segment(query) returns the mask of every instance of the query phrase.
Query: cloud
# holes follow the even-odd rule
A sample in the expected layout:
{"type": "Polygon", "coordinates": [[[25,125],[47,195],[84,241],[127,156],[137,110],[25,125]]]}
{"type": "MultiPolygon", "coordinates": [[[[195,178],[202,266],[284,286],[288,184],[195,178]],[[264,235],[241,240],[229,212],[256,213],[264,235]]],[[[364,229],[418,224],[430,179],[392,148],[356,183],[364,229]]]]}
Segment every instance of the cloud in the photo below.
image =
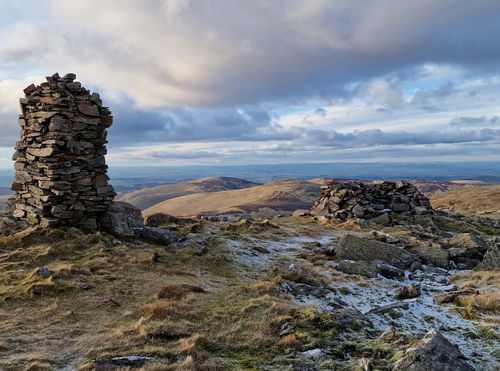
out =
{"type": "MultiPolygon", "coordinates": [[[[333,2],[318,0],[239,1],[229,0],[195,2],[178,0],[123,1],[119,0],[71,2],[52,0],[52,13],[46,20],[28,26],[16,25],[0,38],[6,43],[0,54],[4,58],[21,63],[31,63],[34,58],[47,69],[74,70],[85,80],[109,90],[125,92],[143,107],[206,106],[229,106],[284,99],[307,99],[313,96],[328,98],[334,93],[340,95],[345,84],[415,67],[430,61],[476,67],[484,65],[494,69],[500,57],[500,46],[495,38],[500,29],[496,16],[500,10],[500,3],[486,0],[473,3],[465,0],[453,0],[408,2],[403,6],[396,0],[333,2]],[[51,50],[43,49],[49,42],[51,50]]],[[[400,104],[397,91],[388,90],[382,93],[387,104],[400,104]]]]}
{"type": "Polygon", "coordinates": [[[232,107],[197,109],[182,107],[156,111],[146,110],[135,110],[119,105],[114,112],[114,124],[110,130],[110,140],[116,144],[171,142],[219,140],[219,141],[240,140],[246,141],[260,139],[271,140],[277,138],[276,134],[279,129],[273,121],[269,113],[265,110],[256,106],[248,106],[232,107]]]}
{"type": "MultiPolygon", "coordinates": [[[[152,152],[147,152],[141,157],[152,159],[163,159],[186,160],[199,159],[212,158],[216,158],[224,156],[219,153],[214,152],[198,151],[182,151],[178,152],[168,151],[150,151],[152,152]]],[[[131,157],[135,157],[132,154],[131,157]]]]}
{"type": "Polygon", "coordinates": [[[455,126],[467,126],[488,125],[495,124],[499,122],[499,117],[497,116],[493,116],[489,117],[483,116],[478,117],[466,116],[467,117],[461,116],[463,117],[456,117],[450,121],[450,125],[455,126]]]}

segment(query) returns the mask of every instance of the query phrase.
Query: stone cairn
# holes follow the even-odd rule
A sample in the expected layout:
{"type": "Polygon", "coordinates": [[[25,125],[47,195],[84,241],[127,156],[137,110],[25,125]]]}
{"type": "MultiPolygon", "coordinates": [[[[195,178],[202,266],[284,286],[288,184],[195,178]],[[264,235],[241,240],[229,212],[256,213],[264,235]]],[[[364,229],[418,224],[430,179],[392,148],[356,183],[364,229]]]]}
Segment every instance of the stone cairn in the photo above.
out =
{"type": "Polygon", "coordinates": [[[19,117],[19,123],[21,127],[21,140],[17,142],[14,157],[16,174],[11,188],[15,194],[8,202],[6,210],[16,218],[32,224],[47,227],[66,225],[94,229],[98,228],[100,219],[108,210],[116,193],[111,185],[108,185],[107,166],[105,162],[107,128],[112,125],[112,116],[108,108],[102,106],[102,101],[97,93],[91,93],[75,80],[77,75],[70,73],[61,78],[57,72],[38,86],[32,84],[24,89],[25,97],[20,99],[20,106],[22,113],[19,117]]]}
{"type": "Polygon", "coordinates": [[[391,215],[393,213],[408,215],[420,215],[433,213],[429,199],[421,194],[414,185],[405,181],[376,181],[371,183],[359,181],[332,181],[326,185],[322,186],[322,192],[318,200],[311,210],[311,214],[344,221],[357,218],[380,224],[390,224],[392,220],[391,215]]]}

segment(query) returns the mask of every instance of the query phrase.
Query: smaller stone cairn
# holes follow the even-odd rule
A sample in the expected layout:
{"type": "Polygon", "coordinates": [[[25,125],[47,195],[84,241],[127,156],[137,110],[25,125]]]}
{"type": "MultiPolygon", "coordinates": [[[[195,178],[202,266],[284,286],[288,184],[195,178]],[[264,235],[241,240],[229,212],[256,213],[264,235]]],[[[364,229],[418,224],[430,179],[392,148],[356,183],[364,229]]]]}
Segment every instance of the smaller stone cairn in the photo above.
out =
{"type": "Polygon", "coordinates": [[[312,215],[345,221],[352,219],[362,219],[367,221],[386,225],[392,222],[391,214],[416,215],[433,214],[429,199],[421,194],[414,185],[405,181],[375,181],[370,183],[359,181],[337,181],[333,180],[322,187],[322,192],[318,200],[310,211],[312,215]]]}
{"type": "Polygon", "coordinates": [[[66,225],[96,229],[102,216],[106,214],[116,194],[112,186],[108,184],[107,167],[104,156],[106,152],[106,129],[111,126],[113,119],[108,108],[103,107],[99,95],[82,87],[80,82],[75,81],[76,75],[70,73],[61,78],[57,72],[38,86],[32,84],[24,89],[25,97],[20,99],[21,114],[18,119],[21,129],[21,140],[17,142],[14,156],[16,175],[11,187],[14,192],[14,197],[10,199],[5,210],[16,218],[32,224],[47,227],[66,225]]]}

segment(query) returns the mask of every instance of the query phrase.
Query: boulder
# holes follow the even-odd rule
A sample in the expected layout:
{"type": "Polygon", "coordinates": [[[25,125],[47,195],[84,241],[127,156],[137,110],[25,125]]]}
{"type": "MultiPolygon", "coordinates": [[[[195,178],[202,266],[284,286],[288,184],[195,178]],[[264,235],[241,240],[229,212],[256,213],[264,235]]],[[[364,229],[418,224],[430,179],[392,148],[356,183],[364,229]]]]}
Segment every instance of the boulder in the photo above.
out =
{"type": "MultiPolygon", "coordinates": [[[[170,232],[170,243],[166,242],[168,246],[164,249],[169,252],[173,252],[188,248],[196,251],[201,254],[207,252],[207,247],[201,243],[191,240],[185,240],[181,242],[179,240],[174,234],[170,232]]],[[[162,230],[168,232],[170,231],[162,230]]]]}
{"type": "Polygon", "coordinates": [[[29,224],[23,221],[18,220],[15,218],[7,216],[0,216],[0,235],[10,235],[25,229],[29,227],[29,224]]]}
{"type": "Polygon", "coordinates": [[[420,285],[416,285],[410,284],[411,285],[404,286],[397,289],[395,293],[395,298],[401,300],[415,298],[421,295],[420,285]]]}
{"type": "Polygon", "coordinates": [[[163,224],[178,223],[180,219],[174,216],[168,214],[162,213],[157,213],[144,217],[144,224],[147,226],[153,227],[157,227],[163,224]]]}
{"type": "Polygon", "coordinates": [[[228,224],[225,229],[226,231],[231,232],[241,232],[246,231],[255,233],[259,233],[271,230],[279,229],[279,226],[273,224],[267,219],[259,222],[246,219],[243,219],[233,224],[228,224]]]}
{"type": "Polygon", "coordinates": [[[497,245],[491,249],[484,255],[483,260],[473,269],[476,270],[489,270],[500,269],[500,249],[497,245]]]}
{"type": "Polygon", "coordinates": [[[488,249],[488,245],[472,233],[461,233],[443,241],[442,242],[443,247],[447,249],[449,258],[459,266],[461,266],[466,269],[473,269],[483,258],[488,249]]]}
{"type": "Polygon", "coordinates": [[[407,250],[417,256],[418,256],[423,264],[430,265],[437,267],[448,269],[449,267],[449,254],[447,250],[442,248],[436,244],[428,243],[421,241],[415,241],[414,245],[407,250]]]}
{"type": "Polygon", "coordinates": [[[96,371],[100,371],[121,369],[133,367],[136,368],[141,367],[145,362],[154,360],[154,358],[145,356],[124,356],[122,357],[116,357],[100,359],[93,362],[92,369],[96,371]]]}
{"type": "Polygon", "coordinates": [[[160,243],[169,246],[180,241],[179,237],[172,232],[168,230],[156,227],[143,226],[143,227],[133,229],[135,232],[135,236],[160,243]]]}
{"type": "Polygon", "coordinates": [[[431,330],[414,346],[406,350],[404,357],[397,361],[391,371],[426,371],[430,370],[451,371],[471,371],[475,369],[465,360],[465,356],[460,352],[456,346],[451,343],[441,334],[435,330],[431,330]]]}
{"type": "Polygon", "coordinates": [[[444,304],[453,302],[457,297],[461,296],[465,296],[477,294],[477,292],[476,291],[468,290],[456,290],[449,292],[445,293],[434,296],[433,299],[434,303],[439,304],[444,304]]]}
{"type": "Polygon", "coordinates": [[[323,286],[315,286],[307,284],[294,282],[287,280],[282,285],[285,290],[289,293],[295,296],[306,296],[323,297],[331,292],[323,286]]]}
{"type": "Polygon", "coordinates": [[[307,351],[301,352],[300,351],[297,355],[298,358],[305,359],[317,362],[323,361],[327,359],[328,359],[328,355],[326,354],[324,350],[317,348],[316,349],[312,349],[307,351]]]}
{"type": "Polygon", "coordinates": [[[309,210],[301,209],[297,209],[299,210],[295,210],[292,215],[294,217],[303,217],[312,216],[312,215],[309,210]]]}
{"type": "Polygon", "coordinates": [[[331,318],[335,323],[339,327],[344,329],[351,328],[360,328],[371,325],[371,323],[367,316],[357,310],[353,309],[342,308],[338,308],[333,310],[329,312],[331,318]]]}
{"type": "Polygon", "coordinates": [[[115,235],[125,237],[132,237],[138,234],[135,230],[144,228],[142,213],[141,210],[130,204],[125,202],[113,202],[107,212],[102,218],[101,223],[104,230],[106,230],[115,235]]]}
{"type": "Polygon", "coordinates": [[[348,234],[345,235],[339,240],[335,249],[335,256],[341,259],[360,261],[373,261],[378,260],[401,269],[406,269],[410,267],[412,263],[420,260],[417,256],[409,252],[395,246],[368,238],[360,237],[348,234]]]}
{"type": "Polygon", "coordinates": [[[335,267],[337,270],[347,274],[358,275],[363,276],[369,278],[376,278],[379,272],[378,271],[376,262],[360,261],[351,261],[347,260],[347,261],[343,260],[335,267]]]}
{"type": "Polygon", "coordinates": [[[377,306],[369,311],[368,313],[370,314],[374,314],[381,315],[388,313],[393,314],[399,309],[403,309],[405,310],[409,309],[409,304],[406,302],[397,302],[381,306],[377,306]]]}
{"type": "Polygon", "coordinates": [[[347,274],[351,274],[360,275],[369,278],[376,278],[379,274],[387,278],[399,278],[404,276],[404,272],[397,268],[387,264],[381,261],[350,261],[348,260],[339,262],[335,269],[347,274]]]}

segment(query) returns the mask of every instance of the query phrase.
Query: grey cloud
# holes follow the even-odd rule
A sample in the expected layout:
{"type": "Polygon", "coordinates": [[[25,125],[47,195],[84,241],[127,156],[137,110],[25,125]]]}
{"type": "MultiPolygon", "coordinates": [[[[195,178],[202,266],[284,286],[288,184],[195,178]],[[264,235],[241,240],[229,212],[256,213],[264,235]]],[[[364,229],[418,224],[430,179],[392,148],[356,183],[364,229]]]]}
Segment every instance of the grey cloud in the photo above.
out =
{"type": "Polygon", "coordinates": [[[353,148],[372,147],[380,145],[410,145],[433,144],[453,144],[473,142],[488,142],[492,141],[498,143],[500,140],[500,129],[485,128],[478,130],[431,131],[411,133],[413,132],[398,131],[386,132],[379,129],[373,129],[356,131],[349,133],[339,133],[335,131],[312,130],[305,132],[302,139],[302,143],[313,145],[335,148],[353,148]]]}
{"type": "Polygon", "coordinates": [[[114,124],[110,129],[110,141],[112,145],[170,142],[195,141],[229,141],[238,140],[242,141],[259,140],[281,140],[293,137],[293,134],[283,132],[278,125],[273,122],[269,113],[265,110],[255,106],[237,107],[229,107],[209,109],[178,108],[160,111],[132,110],[123,106],[117,106],[114,112],[114,124]]]}
{"type": "Polygon", "coordinates": [[[453,119],[450,121],[450,125],[455,126],[470,126],[490,124],[495,124],[500,121],[498,116],[485,117],[487,116],[474,117],[472,116],[463,116],[461,117],[457,117],[453,119]]]}
{"type": "Polygon", "coordinates": [[[419,106],[423,109],[429,112],[436,112],[440,111],[439,104],[441,104],[443,99],[444,99],[451,95],[455,90],[453,83],[448,82],[435,89],[425,90],[421,90],[417,91],[411,101],[412,104],[419,106]]]}
{"type": "Polygon", "coordinates": [[[318,108],[314,110],[314,114],[319,116],[324,117],[326,114],[326,110],[323,108],[318,108]]]}
{"type": "MultiPolygon", "coordinates": [[[[170,107],[177,106],[231,106],[257,102],[339,96],[353,94],[342,89],[346,83],[367,80],[384,74],[407,70],[424,63],[457,64],[468,69],[498,71],[500,48],[496,35],[500,34],[500,24],[496,16],[500,11],[500,2],[492,0],[471,1],[465,0],[425,0],[401,3],[397,0],[335,2],[294,0],[260,1],[229,0],[192,2],[175,0],[123,1],[119,0],[70,2],[62,0],[52,0],[54,13],[36,28],[34,46],[52,34],[59,35],[55,48],[40,53],[38,62],[51,70],[56,66],[76,70],[87,79],[110,90],[126,92],[142,106],[170,107]],[[110,13],[114,15],[115,22],[109,22],[110,13]]],[[[8,45],[1,53],[14,53],[19,64],[30,60],[28,54],[24,62],[16,45],[8,45]]],[[[15,39],[22,32],[14,30],[8,36],[15,39]]]]}
{"type": "Polygon", "coordinates": [[[194,159],[213,158],[222,157],[222,155],[218,153],[213,152],[201,151],[184,151],[180,152],[166,151],[152,151],[147,153],[142,157],[153,159],[194,159]]]}

